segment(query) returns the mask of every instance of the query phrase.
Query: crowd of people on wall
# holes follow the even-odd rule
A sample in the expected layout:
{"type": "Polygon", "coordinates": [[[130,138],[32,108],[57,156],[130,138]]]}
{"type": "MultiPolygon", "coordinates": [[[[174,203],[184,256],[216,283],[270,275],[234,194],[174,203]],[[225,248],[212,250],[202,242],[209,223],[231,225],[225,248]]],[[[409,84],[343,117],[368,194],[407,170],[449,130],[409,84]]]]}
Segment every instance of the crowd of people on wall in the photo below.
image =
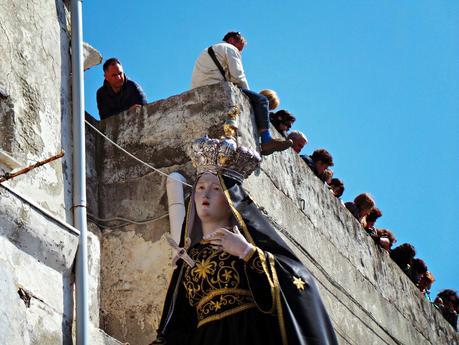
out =
{"type": "MultiPolygon", "coordinates": [[[[308,143],[308,139],[301,131],[291,129],[296,120],[295,116],[285,109],[276,110],[281,103],[275,90],[266,89],[256,92],[250,89],[240,56],[247,42],[240,32],[227,32],[222,41],[203,50],[195,62],[192,74],[191,89],[225,81],[232,82],[247,96],[252,106],[260,140],[261,155],[266,155],[292,148],[320,180],[328,187],[330,191],[349,211],[361,225],[363,230],[373,239],[375,244],[383,250],[388,252],[392,259],[419,289],[426,299],[430,300],[430,289],[435,280],[424,261],[416,257],[416,251],[412,244],[405,243],[395,248],[391,248],[397,240],[391,230],[375,227],[376,221],[382,216],[382,212],[376,205],[374,198],[368,192],[357,195],[353,201],[344,203],[340,200],[345,189],[343,181],[333,176],[334,172],[329,168],[334,166],[333,157],[325,148],[317,149],[310,155],[299,154],[308,143]],[[270,122],[280,135],[281,139],[274,138],[270,130],[270,122]]],[[[106,61],[103,66],[104,76],[104,84],[97,92],[97,103],[101,120],[126,110],[142,106],[147,102],[146,97],[140,86],[126,77],[120,61],[114,57],[106,61]]],[[[440,292],[433,303],[457,331],[457,316],[459,312],[459,298],[457,292],[449,288],[440,292]]]]}

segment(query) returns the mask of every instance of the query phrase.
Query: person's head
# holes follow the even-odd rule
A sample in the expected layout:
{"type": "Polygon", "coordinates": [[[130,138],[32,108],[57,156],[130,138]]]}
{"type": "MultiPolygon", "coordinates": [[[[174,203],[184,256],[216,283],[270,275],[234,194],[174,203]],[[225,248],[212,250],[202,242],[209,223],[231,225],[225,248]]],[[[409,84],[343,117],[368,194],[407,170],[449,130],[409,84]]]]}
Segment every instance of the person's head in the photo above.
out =
{"type": "Polygon", "coordinates": [[[337,198],[341,197],[345,190],[343,181],[337,178],[332,178],[329,184],[331,188],[333,193],[337,198]]]}
{"type": "Polygon", "coordinates": [[[451,289],[444,289],[446,290],[442,290],[437,296],[437,300],[439,298],[443,301],[443,305],[450,310],[455,310],[457,313],[459,306],[459,297],[456,291],[451,289]]]}
{"type": "Polygon", "coordinates": [[[382,248],[388,251],[390,250],[392,246],[396,241],[396,239],[391,231],[387,229],[377,229],[377,234],[379,238],[379,242],[382,248]]]}
{"type": "Polygon", "coordinates": [[[231,217],[232,213],[221,186],[219,179],[216,175],[209,173],[204,173],[199,178],[195,186],[194,199],[197,214],[202,223],[215,223],[224,224],[228,222],[231,217]]]}
{"type": "Polygon", "coordinates": [[[289,112],[285,110],[279,110],[279,111],[272,113],[270,113],[270,118],[271,122],[277,130],[281,133],[289,131],[291,127],[296,120],[296,118],[289,112]]]}
{"type": "Polygon", "coordinates": [[[110,58],[103,64],[104,78],[112,88],[115,92],[116,91],[120,90],[125,80],[124,72],[122,66],[120,62],[117,58],[110,58]]]}
{"type": "Polygon", "coordinates": [[[419,280],[418,285],[419,288],[422,292],[430,290],[430,289],[432,285],[435,281],[435,279],[433,275],[430,271],[427,271],[421,276],[419,280]]]}
{"type": "Polygon", "coordinates": [[[293,141],[293,145],[292,148],[296,153],[300,153],[300,152],[304,146],[308,143],[306,136],[301,132],[296,130],[290,132],[287,138],[293,141]]]}
{"type": "Polygon", "coordinates": [[[394,261],[400,266],[403,267],[411,263],[416,253],[415,247],[408,243],[405,243],[395,248],[391,251],[391,256],[394,261]]]}
{"type": "Polygon", "coordinates": [[[374,227],[375,224],[377,219],[382,216],[382,213],[379,208],[375,207],[373,208],[372,208],[368,215],[366,217],[366,224],[365,229],[369,229],[374,227]]]}
{"type": "Polygon", "coordinates": [[[327,168],[334,165],[332,156],[331,155],[327,150],[323,149],[318,149],[313,152],[313,153],[311,157],[314,163],[315,171],[318,176],[322,175],[327,168]]]}
{"type": "Polygon", "coordinates": [[[280,102],[276,92],[272,90],[268,89],[265,89],[258,92],[268,98],[269,106],[269,110],[273,110],[277,108],[279,106],[280,102]]]}
{"type": "Polygon", "coordinates": [[[420,275],[424,274],[428,270],[427,266],[424,261],[424,260],[417,258],[416,258],[412,260],[411,267],[412,272],[413,272],[418,275],[420,275]]]}
{"type": "Polygon", "coordinates": [[[223,41],[224,41],[234,46],[241,52],[246,44],[246,40],[245,39],[241,34],[240,32],[229,32],[224,36],[223,41]]]}
{"type": "Polygon", "coordinates": [[[368,193],[362,193],[357,196],[354,200],[354,202],[359,212],[359,218],[362,218],[368,215],[375,206],[375,202],[371,195],[368,193]]]}
{"type": "Polygon", "coordinates": [[[325,171],[320,175],[320,179],[324,182],[328,184],[330,183],[333,176],[333,170],[329,169],[325,169],[325,171]]]}

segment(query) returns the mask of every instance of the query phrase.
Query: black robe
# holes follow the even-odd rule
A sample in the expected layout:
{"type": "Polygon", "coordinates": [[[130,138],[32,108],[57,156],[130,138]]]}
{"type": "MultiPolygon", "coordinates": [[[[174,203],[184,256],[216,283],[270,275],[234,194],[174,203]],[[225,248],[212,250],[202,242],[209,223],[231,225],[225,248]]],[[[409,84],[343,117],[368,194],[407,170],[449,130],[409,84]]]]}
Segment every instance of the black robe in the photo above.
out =
{"type": "MultiPolygon", "coordinates": [[[[196,343],[197,332],[203,332],[197,328],[196,312],[190,307],[183,282],[186,266],[180,259],[173,273],[167,294],[155,344],[181,345],[192,344],[248,344],[333,345],[338,344],[331,322],[324,307],[313,278],[310,273],[294,254],[238,183],[225,177],[219,176],[221,184],[241,232],[250,243],[258,248],[253,257],[263,263],[263,275],[262,279],[250,270],[245,270],[251,293],[257,308],[248,310],[209,324],[213,328],[206,333],[213,337],[196,343]],[[219,322],[229,323],[221,332],[241,334],[236,341],[230,343],[228,334],[219,334],[219,322]],[[259,336],[259,341],[254,341],[252,332],[253,328],[259,336]],[[228,328],[233,324],[237,325],[235,329],[228,328]],[[222,339],[219,343],[218,336],[222,339]]],[[[191,248],[195,248],[202,236],[199,220],[195,215],[194,195],[191,196],[184,226],[182,230],[180,247],[184,245],[186,237],[191,239],[191,248]]]]}

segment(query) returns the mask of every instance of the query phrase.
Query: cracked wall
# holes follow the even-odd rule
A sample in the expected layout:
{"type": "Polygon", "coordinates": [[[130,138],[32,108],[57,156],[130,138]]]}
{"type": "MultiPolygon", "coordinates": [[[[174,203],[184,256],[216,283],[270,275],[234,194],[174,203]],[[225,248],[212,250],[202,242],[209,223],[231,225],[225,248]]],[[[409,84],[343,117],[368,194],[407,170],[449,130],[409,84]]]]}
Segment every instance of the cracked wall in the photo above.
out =
{"type": "Polygon", "coordinates": [[[64,158],[17,178],[8,183],[38,202],[60,218],[71,221],[70,203],[71,199],[71,122],[70,53],[69,33],[67,29],[67,11],[63,1],[58,0],[32,1],[12,1],[0,0],[0,149],[8,153],[25,166],[54,155],[63,149],[67,152],[64,158]]]}
{"type": "MultiPolygon", "coordinates": [[[[0,174],[11,170],[12,164],[24,167],[54,155],[64,149],[66,153],[64,158],[3,183],[0,187],[0,296],[2,303],[0,310],[0,344],[16,345],[42,345],[73,344],[75,339],[74,308],[74,261],[78,243],[78,233],[50,218],[22,197],[32,200],[64,222],[72,223],[71,201],[72,197],[72,138],[70,41],[68,3],[60,0],[29,1],[23,0],[14,1],[0,0],[0,174]]],[[[121,344],[99,329],[99,296],[100,244],[97,236],[89,233],[90,313],[89,337],[92,344],[121,344]]],[[[100,57],[92,47],[85,68],[100,62],[100,57]]]]}

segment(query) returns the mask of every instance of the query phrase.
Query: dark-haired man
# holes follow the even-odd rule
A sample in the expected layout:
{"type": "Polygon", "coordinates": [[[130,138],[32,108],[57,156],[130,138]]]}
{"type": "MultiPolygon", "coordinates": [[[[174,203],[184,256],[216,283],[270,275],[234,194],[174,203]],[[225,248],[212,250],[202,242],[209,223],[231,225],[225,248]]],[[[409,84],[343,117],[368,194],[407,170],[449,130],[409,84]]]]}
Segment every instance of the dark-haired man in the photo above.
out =
{"type": "Polygon", "coordinates": [[[124,73],[123,68],[119,60],[115,58],[110,58],[103,64],[104,78],[104,83],[102,87],[97,90],[97,103],[100,117],[102,120],[126,110],[138,107],[147,103],[146,97],[143,91],[139,85],[133,81],[129,80],[124,73]]]}
{"type": "Polygon", "coordinates": [[[365,225],[364,227],[368,234],[372,235],[376,231],[375,226],[377,219],[381,217],[382,213],[380,209],[376,207],[374,207],[366,217],[365,220],[365,225]]]}
{"type": "Polygon", "coordinates": [[[305,162],[313,171],[316,175],[320,178],[326,169],[334,165],[332,156],[327,150],[323,149],[316,149],[311,156],[305,155],[301,155],[301,157],[305,162]]]}
{"type": "MultiPolygon", "coordinates": [[[[292,126],[296,119],[291,113],[285,110],[282,109],[276,112],[272,112],[269,114],[271,123],[276,129],[283,137],[288,137],[288,132],[292,126]]],[[[293,138],[288,138],[291,139],[293,138]]]]}
{"type": "Polygon", "coordinates": [[[344,184],[342,180],[338,178],[332,178],[329,185],[332,192],[335,196],[335,197],[340,198],[343,194],[345,189],[344,184]]]}
{"type": "Polygon", "coordinates": [[[457,325],[459,309],[459,297],[458,293],[454,290],[450,289],[445,289],[440,292],[435,299],[434,304],[440,311],[443,316],[453,327],[456,332],[457,330],[457,325]]]}
{"type": "Polygon", "coordinates": [[[245,38],[238,32],[228,32],[223,38],[223,42],[218,43],[204,50],[200,55],[196,61],[193,69],[191,87],[192,89],[225,81],[231,82],[238,86],[241,90],[249,99],[253,108],[256,122],[261,140],[261,150],[262,154],[267,155],[277,151],[282,151],[292,146],[292,141],[287,139],[278,139],[272,138],[269,128],[269,102],[267,97],[259,93],[249,90],[249,86],[245,74],[241,58],[241,53],[246,43],[245,38]]]}

